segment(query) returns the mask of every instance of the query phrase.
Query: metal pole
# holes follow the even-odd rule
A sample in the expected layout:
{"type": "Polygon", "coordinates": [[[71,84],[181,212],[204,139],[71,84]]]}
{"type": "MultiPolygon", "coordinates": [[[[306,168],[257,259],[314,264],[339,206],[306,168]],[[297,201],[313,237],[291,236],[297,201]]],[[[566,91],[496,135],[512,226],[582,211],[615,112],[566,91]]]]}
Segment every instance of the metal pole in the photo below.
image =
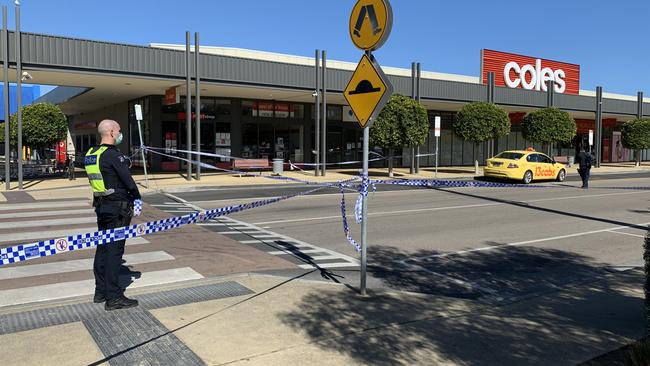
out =
{"type": "Polygon", "coordinates": [[[10,136],[9,129],[10,119],[9,92],[8,65],[9,61],[8,50],[7,12],[7,6],[3,4],[2,9],[3,22],[2,35],[3,68],[3,76],[4,110],[5,132],[5,186],[6,190],[10,190],[10,136]]]}
{"type": "MultiPolygon", "coordinates": [[[[361,233],[361,265],[360,270],[361,274],[360,281],[360,291],[361,295],[366,296],[367,258],[367,221],[368,217],[367,212],[367,197],[362,196],[362,210],[361,233]]],[[[368,175],[368,166],[369,144],[369,127],[365,127],[363,130],[363,165],[362,176],[365,177],[368,175]]]]}
{"type": "Polygon", "coordinates": [[[321,142],[322,154],[321,158],[322,162],[321,176],[326,176],[327,146],[327,83],[327,76],[326,69],[327,71],[326,60],[326,52],[324,49],[322,52],[322,111],[323,114],[322,119],[322,140],[321,142]]]}
{"type": "Polygon", "coordinates": [[[147,166],[145,152],[143,148],[142,150],[142,146],[144,146],[144,142],[141,127],[141,122],[138,118],[137,122],[140,141],[141,149],[140,147],[142,157],[144,173],[145,177],[145,185],[147,189],[148,187],[148,181],[147,166]]]}
{"type": "MultiPolygon", "coordinates": [[[[195,113],[195,130],[197,149],[196,148],[197,153],[201,153],[201,110],[200,87],[200,80],[199,61],[200,57],[199,42],[199,33],[195,32],[195,43],[194,47],[195,53],[195,98],[196,102],[195,113]]],[[[196,167],[196,179],[200,181],[201,169],[200,163],[201,159],[200,154],[197,154],[196,159],[198,163],[196,167]]]]}
{"type": "Polygon", "coordinates": [[[435,173],[434,177],[437,178],[438,168],[438,164],[439,146],[439,138],[440,137],[436,136],[436,147],[435,154],[436,152],[435,159],[435,173]]]}
{"type": "MultiPolygon", "coordinates": [[[[411,68],[411,98],[416,101],[416,63],[412,61],[411,68]]],[[[409,173],[414,175],[415,171],[415,147],[411,146],[410,149],[410,162],[409,173]]]]}
{"type": "Polygon", "coordinates": [[[23,154],[22,131],[22,84],[21,48],[20,17],[20,6],[18,1],[16,1],[15,12],[16,22],[15,37],[16,79],[16,83],[17,129],[18,176],[18,186],[21,191],[23,188],[23,154]]]}
{"type": "MultiPolygon", "coordinates": [[[[187,150],[191,151],[192,148],[191,143],[191,135],[192,131],[191,126],[191,80],[191,74],[190,65],[191,61],[190,40],[190,32],[186,30],[186,58],[185,62],[186,70],[186,134],[187,134],[186,138],[187,150]]],[[[189,151],[186,157],[188,161],[187,164],[187,175],[186,179],[191,182],[192,176],[192,163],[190,162],[192,159],[192,155],[189,151]]]]}
{"type": "Polygon", "coordinates": [[[640,90],[637,94],[637,118],[643,118],[643,92],[641,91],[640,90]]]}
{"type": "MultiPolygon", "coordinates": [[[[419,104],[420,103],[421,97],[421,90],[420,86],[421,76],[421,67],[420,62],[416,63],[416,100],[419,104]]],[[[420,146],[418,145],[416,149],[415,168],[415,173],[419,175],[420,159],[419,155],[420,153],[420,146]]]]}
{"type": "Polygon", "coordinates": [[[596,90],[596,97],[597,101],[596,112],[596,120],[595,137],[594,141],[595,145],[595,152],[596,156],[595,163],[595,167],[599,168],[601,163],[602,139],[602,87],[598,86],[596,90]]]}
{"type": "Polygon", "coordinates": [[[320,74],[319,70],[320,64],[320,50],[316,49],[315,52],[315,118],[315,144],[314,148],[316,152],[315,157],[315,176],[319,176],[320,172],[320,108],[320,74]]]}

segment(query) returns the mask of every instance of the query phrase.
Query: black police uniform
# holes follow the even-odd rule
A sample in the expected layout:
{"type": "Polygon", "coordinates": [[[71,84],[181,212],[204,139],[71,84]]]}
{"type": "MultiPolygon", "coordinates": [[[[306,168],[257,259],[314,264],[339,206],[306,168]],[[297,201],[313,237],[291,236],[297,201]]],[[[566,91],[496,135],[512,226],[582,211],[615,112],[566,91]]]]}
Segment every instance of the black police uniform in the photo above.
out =
{"type": "Polygon", "coordinates": [[[588,185],[590,176],[590,172],[592,165],[592,158],[591,154],[582,150],[576,155],[575,162],[578,166],[578,171],[582,180],[582,188],[588,188],[588,185]]]}
{"type": "MultiPolygon", "coordinates": [[[[99,166],[107,190],[115,190],[107,196],[95,197],[93,203],[97,217],[98,230],[105,230],[129,225],[133,212],[133,200],[142,198],[129,170],[129,159],[122,154],[114,145],[103,144],[107,149],[101,156],[99,166]]],[[[104,299],[110,301],[123,297],[123,290],[119,285],[118,280],[124,252],[125,240],[97,246],[94,262],[95,288],[95,301],[100,302],[104,299]]]]}

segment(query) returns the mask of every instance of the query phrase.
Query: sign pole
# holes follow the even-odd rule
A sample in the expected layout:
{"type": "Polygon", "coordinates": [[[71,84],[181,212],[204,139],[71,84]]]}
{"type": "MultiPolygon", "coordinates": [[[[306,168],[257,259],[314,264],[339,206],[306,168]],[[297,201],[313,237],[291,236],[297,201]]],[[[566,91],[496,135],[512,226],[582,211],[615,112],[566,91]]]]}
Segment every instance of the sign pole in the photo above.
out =
{"type": "Polygon", "coordinates": [[[141,128],[142,112],[141,106],[137,103],[135,106],[135,111],[138,128],[140,143],[140,148],[142,157],[144,173],[145,177],[145,185],[148,189],[148,180],[147,167],[145,153],[143,148],[144,146],[144,142],[141,128]]]}
{"type": "MultiPolygon", "coordinates": [[[[366,296],[367,257],[367,196],[362,196],[362,211],[361,234],[361,267],[360,292],[362,296],[366,296]]],[[[369,127],[365,127],[363,130],[363,167],[362,176],[365,177],[368,175],[369,141],[369,127]]]]}
{"type": "Polygon", "coordinates": [[[436,136],[436,147],[435,154],[436,152],[435,159],[435,176],[433,177],[437,178],[438,176],[438,162],[439,156],[438,158],[439,150],[439,137],[436,136]]]}

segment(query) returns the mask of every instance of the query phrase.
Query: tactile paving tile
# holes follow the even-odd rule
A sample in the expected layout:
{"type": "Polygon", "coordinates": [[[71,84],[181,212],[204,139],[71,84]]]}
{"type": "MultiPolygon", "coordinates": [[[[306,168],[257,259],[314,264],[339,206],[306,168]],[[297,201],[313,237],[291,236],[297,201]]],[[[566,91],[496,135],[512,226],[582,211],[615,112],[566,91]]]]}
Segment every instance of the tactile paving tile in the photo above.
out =
{"type": "MultiPolygon", "coordinates": [[[[96,304],[89,302],[28,311],[10,314],[0,315],[0,334],[6,334],[68,323],[109,316],[112,313],[104,311],[104,304],[96,304]]],[[[149,310],[186,304],[252,294],[253,291],[234,281],[226,282],[172,290],[140,295],[135,297],[140,301],[140,309],[149,310]]]]}

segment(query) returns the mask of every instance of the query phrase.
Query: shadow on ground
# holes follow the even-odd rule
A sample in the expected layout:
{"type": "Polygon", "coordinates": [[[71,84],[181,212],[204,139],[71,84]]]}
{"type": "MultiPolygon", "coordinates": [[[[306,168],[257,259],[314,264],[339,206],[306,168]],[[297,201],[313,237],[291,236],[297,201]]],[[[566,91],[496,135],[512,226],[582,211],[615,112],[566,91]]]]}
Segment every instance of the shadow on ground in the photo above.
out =
{"type": "Polygon", "coordinates": [[[297,309],[280,314],[281,320],[297,331],[304,331],[313,343],[324,349],[345,354],[362,364],[383,365],[402,365],[451,363],[469,365],[573,365],[609,351],[642,334],[643,300],[631,292],[643,286],[640,272],[612,273],[591,262],[589,258],[563,251],[528,247],[511,248],[444,258],[432,257],[439,253],[428,251],[407,254],[393,247],[376,247],[370,254],[372,275],[391,289],[411,291],[407,293],[386,291],[363,298],[350,291],[327,291],[305,295],[297,309]],[[413,256],[431,257],[416,264],[405,260],[413,256]],[[508,298],[512,301],[498,301],[497,297],[508,298]]]}

